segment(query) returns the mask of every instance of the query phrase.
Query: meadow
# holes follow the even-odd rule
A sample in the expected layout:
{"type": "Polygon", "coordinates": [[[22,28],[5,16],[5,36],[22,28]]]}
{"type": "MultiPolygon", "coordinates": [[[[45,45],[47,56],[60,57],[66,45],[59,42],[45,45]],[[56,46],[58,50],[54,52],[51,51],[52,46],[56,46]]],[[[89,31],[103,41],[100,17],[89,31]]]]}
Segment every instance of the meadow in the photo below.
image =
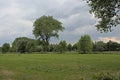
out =
{"type": "Polygon", "coordinates": [[[81,79],[88,80],[92,80],[91,78],[95,75],[100,73],[104,73],[108,72],[114,75],[119,75],[120,73],[120,55],[118,54],[0,54],[0,80],[83,80],[81,79]]]}

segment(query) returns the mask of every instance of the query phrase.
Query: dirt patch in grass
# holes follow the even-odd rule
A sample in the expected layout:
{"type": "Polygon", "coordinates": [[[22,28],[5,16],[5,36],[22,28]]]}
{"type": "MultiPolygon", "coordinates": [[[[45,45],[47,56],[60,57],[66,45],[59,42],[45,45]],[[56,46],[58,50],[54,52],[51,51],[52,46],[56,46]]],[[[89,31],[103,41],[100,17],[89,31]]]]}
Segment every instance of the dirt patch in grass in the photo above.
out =
{"type": "Polygon", "coordinates": [[[0,79],[3,80],[13,80],[12,77],[14,74],[14,72],[7,70],[2,70],[4,69],[0,70],[0,79]]]}

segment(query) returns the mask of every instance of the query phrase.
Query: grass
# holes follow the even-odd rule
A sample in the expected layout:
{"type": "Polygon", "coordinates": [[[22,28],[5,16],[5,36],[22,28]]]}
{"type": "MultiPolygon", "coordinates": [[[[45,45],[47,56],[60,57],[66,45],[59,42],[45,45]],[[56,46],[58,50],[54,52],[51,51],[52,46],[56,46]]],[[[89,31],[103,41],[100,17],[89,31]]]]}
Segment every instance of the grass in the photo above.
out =
{"type": "Polygon", "coordinates": [[[114,75],[118,75],[119,72],[120,74],[120,55],[118,54],[82,54],[84,55],[78,54],[20,54],[22,55],[14,54],[0,54],[0,80],[81,80],[81,78],[82,78],[86,80],[90,80],[93,76],[93,75],[104,72],[108,72],[113,74],[114,75]]]}

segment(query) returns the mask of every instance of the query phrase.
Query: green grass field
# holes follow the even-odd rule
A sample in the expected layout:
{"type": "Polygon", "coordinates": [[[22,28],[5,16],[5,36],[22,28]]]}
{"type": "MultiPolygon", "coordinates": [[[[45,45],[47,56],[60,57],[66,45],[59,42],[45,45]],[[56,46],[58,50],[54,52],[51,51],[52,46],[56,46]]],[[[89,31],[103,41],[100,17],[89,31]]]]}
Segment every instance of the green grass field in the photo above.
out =
{"type": "Polygon", "coordinates": [[[0,54],[0,80],[79,80],[82,78],[85,80],[89,80],[94,76],[92,75],[98,74],[104,72],[108,72],[114,75],[118,75],[116,74],[120,73],[120,55],[116,54],[79,54],[20,54],[22,55],[14,54],[3,54],[5,55],[0,54]]]}

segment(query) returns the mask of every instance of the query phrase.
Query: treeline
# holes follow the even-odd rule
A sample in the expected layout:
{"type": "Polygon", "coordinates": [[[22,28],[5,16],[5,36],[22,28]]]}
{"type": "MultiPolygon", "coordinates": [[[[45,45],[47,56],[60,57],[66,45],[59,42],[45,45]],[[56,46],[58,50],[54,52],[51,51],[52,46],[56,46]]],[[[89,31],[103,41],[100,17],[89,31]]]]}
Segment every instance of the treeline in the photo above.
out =
{"type": "Polygon", "coordinates": [[[39,40],[31,39],[26,37],[22,37],[16,38],[13,42],[11,46],[10,45],[9,43],[5,43],[1,46],[3,47],[0,47],[0,51],[3,53],[12,52],[27,53],[38,52],[54,52],[58,53],[73,52],[84,53],[82,54],[97,52],[112,51],[120,51],[120,44],[116,42],[110,41],[106,43],[105,43],[102,41],[93,42],[90,37],[89,35],[83,35],[85,36],[81,36],[81,38],[74,44],[68,43],[64,40],[65,41],[61,41],[57,44],[49,44],[47,48],[46,46],[47,49],[44,48],[46,47],[44,47],[42,42],[39,40]]]}
{"type": "Polygon", "coordinates": [[[94,42],[92,41],[90,36],[88,35],[81,36],[81,38],[74,44],[68,43],[64,40],[59,42],[60,43],[54,44],[50,44],[50,40],[52,37],[55,38],[59,38],[59,34],[58,33],[59,31],[63,31],[65,28],[63,27],[61,22],[55,19],[51,16],[41,16],[40,18],[36,19],[34,23],[33,24],[33,35],[34,35],[36,39],[31,39],[26,37],[22,37],[16,38],[13,42],[11,46],[10,45],[9,43],[4,43],[0,49],[0,50],[2,53],[13,52],[27,53],[38,52],[56,52],[60,53],[69,52],[77,52],[86,54],[87,53],[97,52],[108,51],[120,51],[120,44],[116,42],[110,41],[106,43],[105,43],[101,41],[94,42]]]}

